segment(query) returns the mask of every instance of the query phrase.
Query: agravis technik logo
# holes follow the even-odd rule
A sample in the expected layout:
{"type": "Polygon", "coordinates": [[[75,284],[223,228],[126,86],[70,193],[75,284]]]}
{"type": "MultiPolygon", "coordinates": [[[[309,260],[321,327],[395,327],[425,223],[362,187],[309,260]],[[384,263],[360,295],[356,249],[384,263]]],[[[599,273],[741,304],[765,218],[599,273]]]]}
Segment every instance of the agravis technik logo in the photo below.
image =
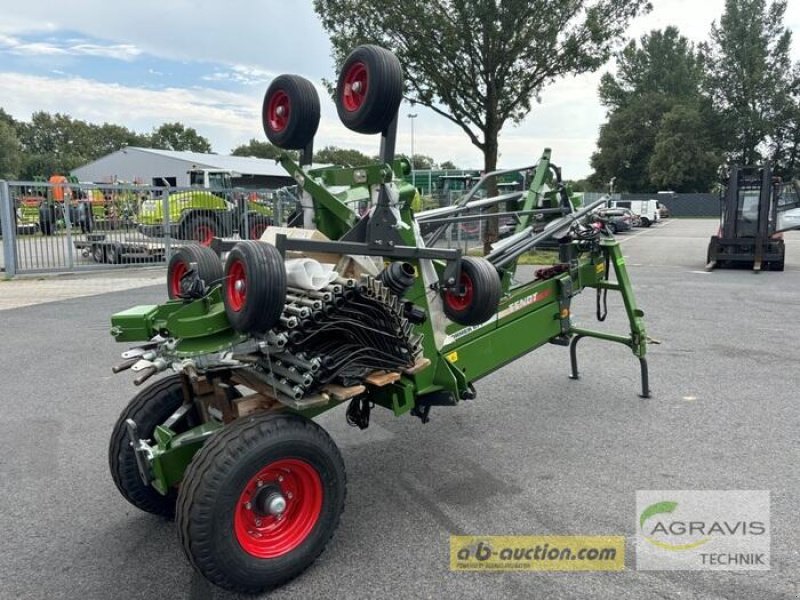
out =
{"type": "Polygon", "coordinates": [[[770,533],[769,528],[769,491],[696,491],[637,491],[637,568],[645,570],[769,570],[770,533]]]}

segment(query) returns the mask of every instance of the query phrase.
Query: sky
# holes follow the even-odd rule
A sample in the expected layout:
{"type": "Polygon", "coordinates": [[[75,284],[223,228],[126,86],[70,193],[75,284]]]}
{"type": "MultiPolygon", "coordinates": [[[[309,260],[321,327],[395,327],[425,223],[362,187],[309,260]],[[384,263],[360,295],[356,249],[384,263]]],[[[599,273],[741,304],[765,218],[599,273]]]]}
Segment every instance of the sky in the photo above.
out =
{"type": "MultiPolygon", "coordinates": [[[[355,148],[370,155],[378,154],[379,138],[352,133],[339,122],[333,102],[321,86],[322,79],[336,79],[329,41],[308,0],[168,0],[115,0],[74,0],[55,4],[50,0],[0,0],[0,106],[19,120],[28,120],[34,111],[59,112],[94,123],[112,122],[145,133],[164,122],[179,121],[209,138],[216,153],[226,153],[252,138],[265,140],[260,115],[263,94],[272,78],[283,73],[299,73],[319,86],[323,115],[314,147],[334,146],[355,148]]],[[[581,179],[592,172],[589,163],[605,113],[596,93],[601,75],[613,68],[613,61],[596,73],[564,79],[546,88],[526,120],[518,126],[507,125],[500,137],[500,167],[511,168],[534,164],[545,147],[553,148],[553,161],[562,167],[566,179],[581,179]]],[[[427,108],[403,104],[400,110],[397,150],[410,155],[413,135],[414,152],[431,156],[438,162],[449,160],[463,168],[481,168],[482,156],[459,128],[427,108]]],[[[676,24],[683,35],[696,42],[706,40],[712,23],[722,14],[724,0],[652,0],[653,11],[631,23],[627,36],[637,38],[651,30],[676,24]]],[[[784,25],[794,32],[793,58],[800,61],[800,0],[789,1],[784,25]]]]}

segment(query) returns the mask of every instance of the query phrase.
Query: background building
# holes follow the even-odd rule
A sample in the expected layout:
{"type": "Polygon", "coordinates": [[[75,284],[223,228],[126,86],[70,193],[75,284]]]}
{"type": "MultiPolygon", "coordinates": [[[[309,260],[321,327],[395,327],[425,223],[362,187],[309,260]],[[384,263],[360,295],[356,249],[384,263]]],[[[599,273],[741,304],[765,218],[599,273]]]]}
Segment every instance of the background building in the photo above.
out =
{"type": "Polygon", "coordinates": [[[237,187],[268,189],[294,184],[294,180],[288,176],[282,166],[274,161],[260,158],[206,154],[187,151],[174,151],[135,147],[126,147],[76,169],[71,172],[80,182],[104,184],[122,182],[127,183],[162,186],[166,185],[182,187],[189,186],[188,171],[192,169],[209,169],[229,171],[233,174],[233,185],[237,187]]]}

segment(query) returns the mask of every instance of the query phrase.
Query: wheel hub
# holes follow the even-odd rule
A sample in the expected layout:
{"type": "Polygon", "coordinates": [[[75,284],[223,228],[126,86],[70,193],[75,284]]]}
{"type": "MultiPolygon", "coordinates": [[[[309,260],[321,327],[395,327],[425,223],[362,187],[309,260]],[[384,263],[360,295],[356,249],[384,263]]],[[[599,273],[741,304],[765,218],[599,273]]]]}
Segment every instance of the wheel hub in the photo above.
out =
{"type": "Polygon", "coordinates": [[[234,286],[235,290],[240,294],[244,294],[246,291],[246,282],[242,279],[240,279],[235,281],[234,286]]]}
{"type": "Polygon", "coordinates": [[[279,516],[283,514],[287,507],[287,501],[280,487],[275,482],[258,489],[252,500],[253,506],[253,510],[257,515],[264,516],[279,516]]]}

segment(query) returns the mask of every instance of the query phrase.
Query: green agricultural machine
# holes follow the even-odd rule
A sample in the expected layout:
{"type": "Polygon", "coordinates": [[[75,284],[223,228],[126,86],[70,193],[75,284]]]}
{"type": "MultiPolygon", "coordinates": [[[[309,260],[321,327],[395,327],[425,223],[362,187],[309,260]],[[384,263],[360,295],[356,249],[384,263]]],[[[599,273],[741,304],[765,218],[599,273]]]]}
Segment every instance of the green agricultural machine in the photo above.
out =
{"type": "Polygon", "coordinates": [[[270,206],[250,200],[246,190],[233,190],[230,172],[226,171],[196,168],[189,171],[191,188],[170,193],[167,200],[169,215],[165,220],[163,201],[158,198],[146,200],[142,203],[138,217],[140,233],[153,237],[165,236],[165,222],[169,223],[170,234],[175,239],[196,241],[208,247],[214,237],[229,237],[237,231],[242,239],[259,239],[264,230],[272,223],[272,210],[270,206]]]}
{"type": "Polygon", "coordinates": [[[166,303],[134,307],[112,316],[112,333],[118,342],[137,342],[113,371],[134,370],[137,385],[160,373],[166,374],[134,396],[114,427],[109,452],[111,474],[122,496],[141,510],[176,519],[181,543],[192,566],[215,585],[249,594],[277,586],[300,574],[323,551],[339,522],[345,499],[345,465],[333,440],[312,418],[342,404],[349,424],[366,429],[375,406],[428,422],[432,408],[453,406],[477,397],[476,381],[545,344],[562,345],[569,349],[572,378],[578,378],[577,343],[588,336],[627,346],[639,362],[643,397],[649,396],[645,329],[618,243],[609,233],[591,224],[591,211],[604,201],[583,207],[574,206],[547,149],[537,163],[520,170],[532,173],[527,189],[486,197],[479,193],[491,179],[507,172],[486,173],[457,205],[413,214],[410,208],[415,189],[403,181],[409,163],[394,159],[398,112],[403,88],[401,65],[391,52],[369,45],[356,48],[342,65],[335,96],[339,119],[354,132],[381,135],[379,161],[356,168],[309,168],[320,112],[319,98],[311,82],[294,75],[280,75],[268,86],[263,105],[263,124],[269,141],[282,148],[302,150],[297,163],[285,154],[279,161],[299,185],[305,229],[269,228],[264,242],[215,239],[210,248],[192,244],[180,249],[168,264],[166,303]],[[517,228],[485,257],[474,257],[441,245],[447,229],[465,222],[513,215],[483,210],[512,202],[517,228]],[[597,290],[599,319],[601,298],[611,291],[621,294],[630,329],[619,335],[575,326],[571,303],[586,288],[597,290]],[[543,242],[555,242],[559,264],[539,269],[534,279],[522,284],[515,277],[518,258],[543,242]],[[297,265],[333,264],[333,270],[303,284],[297,265]],[[361,216],[344,198],[369,198],[369,210],[361,216]],[[427,239],[419,232],[422,223],[429,227],[427,239]]]}

